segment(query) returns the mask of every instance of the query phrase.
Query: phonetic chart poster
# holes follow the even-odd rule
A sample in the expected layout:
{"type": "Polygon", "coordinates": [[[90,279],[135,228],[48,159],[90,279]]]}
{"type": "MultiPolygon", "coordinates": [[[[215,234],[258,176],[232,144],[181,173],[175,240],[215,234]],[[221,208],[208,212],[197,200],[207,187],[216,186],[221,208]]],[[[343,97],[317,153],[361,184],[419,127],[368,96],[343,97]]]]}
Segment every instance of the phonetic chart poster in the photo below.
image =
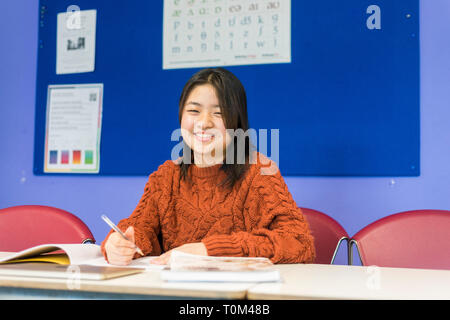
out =
{"type": "Polygon", "coordinates": [[[291,63],[291,0],[263,1],[205,0],[164,0],[163,41],[163,69],[191,68],[217,66],[249,65],[254,64],[285,63],[291,63]]]}

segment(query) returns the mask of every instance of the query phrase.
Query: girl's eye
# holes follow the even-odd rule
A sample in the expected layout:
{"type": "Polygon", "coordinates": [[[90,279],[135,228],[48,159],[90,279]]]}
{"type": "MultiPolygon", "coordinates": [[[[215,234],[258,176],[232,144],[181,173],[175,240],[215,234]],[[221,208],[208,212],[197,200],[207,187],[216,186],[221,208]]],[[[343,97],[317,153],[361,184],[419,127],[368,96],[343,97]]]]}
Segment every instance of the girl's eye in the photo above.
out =
{"type": "Polygon", "coordinates": [[[196,110],[187,110],[188,112],[193,113],[198,113],[198,111],[196,110]]]}

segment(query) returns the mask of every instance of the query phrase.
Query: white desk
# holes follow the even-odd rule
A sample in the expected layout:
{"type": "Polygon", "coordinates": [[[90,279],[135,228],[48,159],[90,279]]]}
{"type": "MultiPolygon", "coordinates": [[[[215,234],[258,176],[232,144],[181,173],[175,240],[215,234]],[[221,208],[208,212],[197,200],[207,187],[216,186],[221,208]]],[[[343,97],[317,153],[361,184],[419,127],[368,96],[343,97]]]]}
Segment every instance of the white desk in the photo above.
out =
{"type": "MultiPolygon", "coordinates": [[[[117,299],[175,299],[179,298],[206,299],[245,299],[248,288],[255,283],[178,283],[161,281],[159,270],[152,270],[132,275],[105,280],[80,280],[76,283],[71,279],[65,279],[34,277],[0,276],[0,300],[5,299],[31,299],[36,298],[40,299],[53,298],[62,299],[66,298],[71,299],[117,299]]],[[[4,252],[0,252],[0,256],[8,254],[4,252]]]]}
{"type": "Polygon", "coordinates": [[[99,281],[93,280],[80,280],[79,284],[79,288],[75,287],[74,282],[69,282],[65,279],[52,279],[33,277],[0,276],[0,299],[43,298],[47,297],[62,298],[76,298],[125,299],[129,298],[136,299],[165,299],[188,298],[213,299],[245,299],[247,291],[254,284],[250,283],[170,283],[162,281],[159,275],[159,271],[145,271],[145,272],[112,279],[99,281]]]}
{"type": "Polygon", "coordinates": [[[333,265],[308,264],[304,265],[278,265],[284,283],[267,283],[254,285],[248,290],[247,299],[254,299],[363,299],[393,299],[397,300],[434,299],[450,300],[450,270],[435,270],[391,268],[333,265]]]}
{"type": "Polygon", "coordinates": [[[88,280],[80,280],[78,288],[71,288],[66,279],[53,279],[30,277],[0,276],[0,299],[63,298],[74,299],[78,298],[87,299],[176,299],[182,298],[195,299],[400,299],[441,299],[450,300],[450,270],[434,270],[366,267],[355,266],[308,264],[296,264],[294,265],[277,265],[283,279],[283,283],[185,283],[165,282],[160,279],[159,271],[146,271],[142,273],[102,281],[88,280]]]}

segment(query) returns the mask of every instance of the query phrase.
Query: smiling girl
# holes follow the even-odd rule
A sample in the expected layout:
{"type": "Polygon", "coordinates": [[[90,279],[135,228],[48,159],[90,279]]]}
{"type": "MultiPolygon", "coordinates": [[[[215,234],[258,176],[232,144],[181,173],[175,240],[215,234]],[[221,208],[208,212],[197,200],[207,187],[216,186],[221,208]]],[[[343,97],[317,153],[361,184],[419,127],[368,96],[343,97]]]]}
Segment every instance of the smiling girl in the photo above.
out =
{"type": "Polygon", "coordinates": [[[276,165],[261,153],[252,150],[247,136],[244,141],[244,149],[238,145],[236,136],[229,133],[241,129],[244,133],[249,129],[245,89],[237,77],[223,68],[200,70],[186,84],[181,95],[179,105],[179,119],[184,145],[183,156],[175,160],[168,160],[150,175],[139,203],[131,215],[119,222],[118,226],[132,241],[124,240],[118,233],[111,231],[102,243],[102,252],[110,264],[126,265],[139,256],[136,252],[134,244],[141,248],[145,255],[159,256],[153,263],[166,264],[173,249],[193,254],[219,256],[268,257],[275,263],[312,263],[315,256],[314,244],[308,224],[292,197],[276,165]]]}

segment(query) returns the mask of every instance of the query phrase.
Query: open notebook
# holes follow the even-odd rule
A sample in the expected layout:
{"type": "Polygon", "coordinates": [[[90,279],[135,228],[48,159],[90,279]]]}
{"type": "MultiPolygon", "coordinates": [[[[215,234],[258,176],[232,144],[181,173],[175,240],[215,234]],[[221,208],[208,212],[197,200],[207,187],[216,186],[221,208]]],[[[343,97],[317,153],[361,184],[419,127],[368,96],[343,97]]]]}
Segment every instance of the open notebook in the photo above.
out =
{"type": "Polygon", "coordinates": [[[13,253],[0,258],[0,264],[9,263],[32,262],[43,262],[54,263],[64,265],[70,264],[77,265],[82,264],[88,261],[102,257],[100,246],[93,244],[43,244],[23,250],[19,252],[13,253]]]}
{"type": "Polygon", "coordinates": [[[93,279],[100,280],[144,271],[150,269],[161,269],[165,266],[152,265],[148,262],[156,257],[145,257],[138,259],[132,261],[130,265],[121,267],[111,265],[104,259],[99,245],[91,244],[43,244],[16,253],[4,254],[0,257],[0,275],[35,276],[39,276],[61,278],[65,278],[76,270],[78,270],[81,279],[93,279]],[[78,266],[78,269],[68,268],[71,266],[78,266]]]}

